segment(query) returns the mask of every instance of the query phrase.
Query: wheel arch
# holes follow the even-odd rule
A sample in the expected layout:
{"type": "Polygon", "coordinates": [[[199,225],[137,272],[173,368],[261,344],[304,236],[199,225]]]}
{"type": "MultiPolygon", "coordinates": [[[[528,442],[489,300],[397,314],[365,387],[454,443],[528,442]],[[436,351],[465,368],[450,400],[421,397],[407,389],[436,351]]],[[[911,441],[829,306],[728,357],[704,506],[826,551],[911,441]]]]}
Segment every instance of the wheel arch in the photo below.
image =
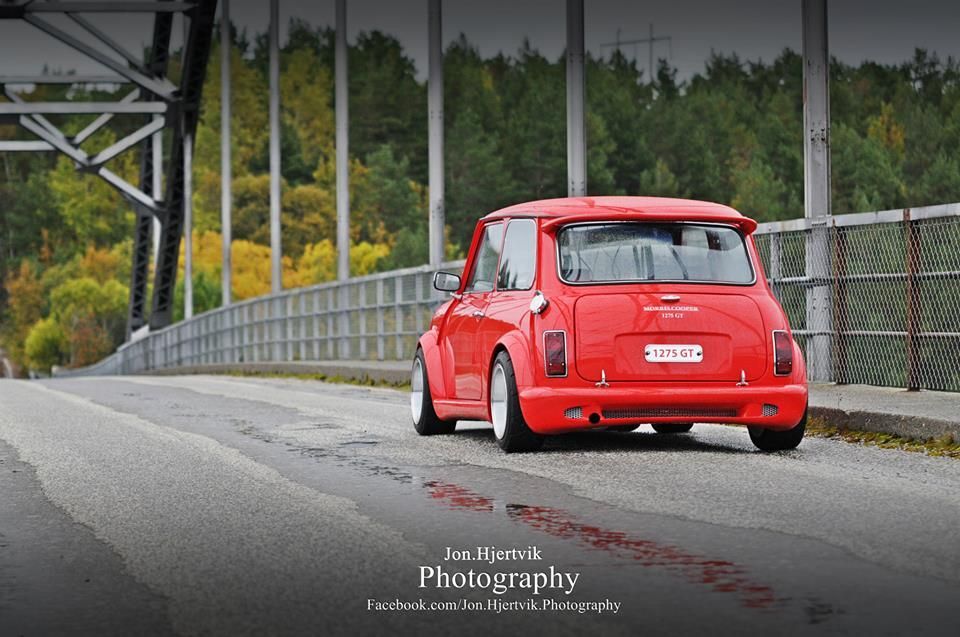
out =
{"type": "Polygon", "coordinates": [[[421,336],[418,342],[418,349],[422,351],[427,373],[427,377],[430,393],[434,400],[448,398],[445,383],[445,377],[443,372],[442,355],[435,330],[431,330],[421,336]]]}
{"type": "MultiPolygon", "coordinates": [[[[487,362],[483,387],[483,398],[489,407],[489,386],[495,360],[500,352],[506,352],[510,358],[518,390],[531,386],[534,382],[533,369],[531,365],[532,354],[529,341],[519,330],[514,330],[502,336],[495,345],[487,362]]],[[[521,410],[525,412],[522,398],[520,399],[521,410]]]]}

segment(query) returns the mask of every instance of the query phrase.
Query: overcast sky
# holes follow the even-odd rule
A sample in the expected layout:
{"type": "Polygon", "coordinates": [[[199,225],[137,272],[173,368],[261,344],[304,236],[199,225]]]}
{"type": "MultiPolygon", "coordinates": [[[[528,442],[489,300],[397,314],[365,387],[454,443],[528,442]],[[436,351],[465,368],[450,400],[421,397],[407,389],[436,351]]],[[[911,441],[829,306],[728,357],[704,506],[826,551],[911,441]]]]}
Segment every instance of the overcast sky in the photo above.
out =
{"type": "MultiPolygon", "coordinates": [[[[671,36],[673,48],[659,42],[656,57],[670,58],[682,79],[701,69],[710,51],[737,52],[742,58],[771,60],[785,47],[800,50],[800,0],[669,0],[656,2],[637,0],[586,0],[586,47],[594,53],[609,51],[600,45],[616,40],[618,29],[622,40],[646,36],[652,22],[657,35],[671,36]]],[[[867,59],[890,63],[908,59],[916,46],[938,52],[943,57],[960,55],[960,0],[831,0],[829,9],[831,54],[851,64],[867,59]]],[[[462,32],[487,55],[516,52],[525,37],[551,59],[561,54],[565,42],[564,0],[444,0],[444,39],[450,41],[462,32]]],[[[422,78],[426,67],[426,0],[348,0],[348,25],[351,38],[359,31],[379,29],[397,36],[414,60],[422,78]]],[[[39,72],[45,63],[54,68],[93,72],[104,70],[20,21],[0,21],[0,74],[39,72]]],[[[138,50],[150,38],[150,19],[143,16],[94,15],[91,19],[131,49],[138,50]]],[[[317,25],[333,24],[334,0],[281,0],[281,21],[284,27],[291,16],[297,16],[317,25]]],[[[269,3],[265,0],[232,0],[233,21],[253,32],[265,30],[269,3]]],[[[647,67],[647,45],[640,45],[638,58],[642,68],[647,67]]],[[[634,47],[622,47],[632,57],[634,47]]],[[[69,28],[70,22],[57,22],[69,28]]]]}

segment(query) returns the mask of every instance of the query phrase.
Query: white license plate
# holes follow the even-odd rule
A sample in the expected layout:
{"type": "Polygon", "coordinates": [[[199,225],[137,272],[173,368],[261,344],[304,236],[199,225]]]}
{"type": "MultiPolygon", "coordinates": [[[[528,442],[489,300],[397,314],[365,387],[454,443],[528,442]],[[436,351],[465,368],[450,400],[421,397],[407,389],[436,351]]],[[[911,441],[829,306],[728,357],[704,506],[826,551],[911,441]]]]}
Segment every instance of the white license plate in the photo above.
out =
{"type": "Polygon", "coordinates": [[[694,344],[650,344],[645,347],[645,361],[655,363],[669,362],[678,363],[700,363],[703,359],[703,353],[702,346],[694,344]]]}

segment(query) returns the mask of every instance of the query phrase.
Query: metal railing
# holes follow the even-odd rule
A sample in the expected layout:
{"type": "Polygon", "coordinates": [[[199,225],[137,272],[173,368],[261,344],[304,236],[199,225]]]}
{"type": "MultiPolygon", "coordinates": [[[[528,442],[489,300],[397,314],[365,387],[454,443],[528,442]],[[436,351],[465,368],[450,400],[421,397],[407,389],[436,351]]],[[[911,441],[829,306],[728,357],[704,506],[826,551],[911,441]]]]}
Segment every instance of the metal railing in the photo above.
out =
{"type": "MultiPolygon", "coordinates": [[[[937,206],[760,224],[755,237],[770,284],[787,313],[797,339],[805,351],[810,380],[960,391],[960,203],[937,206]]],[[[126,344],[105,360],[84,369],[59,371],[58,375],[130,374],[157,369],[214,364],[277,361],[345,360],[409,360],[437,304],[446,296],[432,289],[432,269],[423,266],[290,290],[216,309],[126,344]]],[[[463,261],[444,265],[446,269],[460,271],[463,261]]]]}
{"type": "MultiPolygon", "coordinates": [[[[279,294],[258,297],[209,311],[122,345],[116,353],[91,366],[74,370],[60,369],[56,376],[130,374],[159,369],[215,364],[230,364],[254,362],[342,360],[412,360],[419,336],[426,330],[435,308],[446,296],[432,287],[433,270],[429,265],[353,278],[344,283],[334,282],[287,290],[279,294]]],[[[457,272],[463,267],[463,260],[442,266],[457,272]]]]}
{"type": "Polygon", "coordinates": [[[960,391],[960,204],[944,205],[762,224],[755,237],[771,285],[787,314],[795,336],[804,349],[810,380],[960,391]]]}

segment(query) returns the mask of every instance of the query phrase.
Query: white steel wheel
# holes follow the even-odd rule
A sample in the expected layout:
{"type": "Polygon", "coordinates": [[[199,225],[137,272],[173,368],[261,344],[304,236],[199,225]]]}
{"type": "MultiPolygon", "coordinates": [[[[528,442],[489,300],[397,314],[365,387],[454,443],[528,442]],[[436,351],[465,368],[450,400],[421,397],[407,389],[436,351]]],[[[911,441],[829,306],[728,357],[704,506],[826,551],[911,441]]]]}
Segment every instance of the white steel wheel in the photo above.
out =
{"type": "Polygon", "coordinates": [[[423,408],[424,388],[424,381],[423,366],[419,358],[415,358],[412,370],[410,399],[411,413],[414,423],[420,422],[423,408]]]}
{"type": "Polygon", "coordinates": [[[457,422],[456,420],[443,420],[439,418],[435,410],[430,390],[429,377],[429,371],[422,350],[418,349],[411,370],[411,385],[410,400],[411,414],[415,430],[421,435],[428,435],[449,434],[454,432],[457,422]]]}
{"type": "Polygon", "coordinates": [[[489,399],[490,414],[497,443],[502,450],[508,453],[530,451],[536,450],[542,446],[544,438],[530,430],[523,416],[518,394],[513,364],[507,351],[500,351],[495,358],[490,380],[489,399]]]}
{"type": "Polygon", "coordinates": [[[490,410],[495,436],[499,441],[504,438],[506,431],[508,406],[507,402],[508,398],[506,374],[501,364],[497,362],[492,376],[490,390],[490,410]]]}

